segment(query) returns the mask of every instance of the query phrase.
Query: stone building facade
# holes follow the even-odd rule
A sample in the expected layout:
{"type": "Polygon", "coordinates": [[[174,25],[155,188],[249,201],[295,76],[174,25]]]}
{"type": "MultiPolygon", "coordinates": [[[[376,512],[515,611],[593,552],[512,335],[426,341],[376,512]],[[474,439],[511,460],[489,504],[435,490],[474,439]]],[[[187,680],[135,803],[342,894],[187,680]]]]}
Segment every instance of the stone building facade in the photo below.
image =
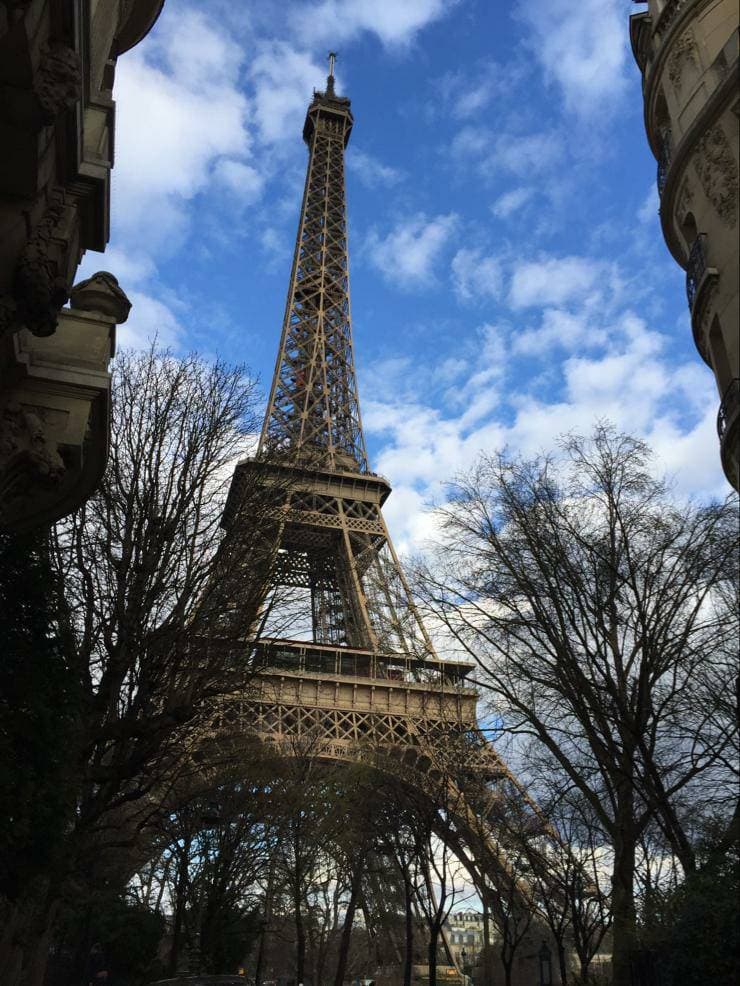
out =
{"type": "Polygon", "coordinates": [[[678,264],[686,270],[686,288],[694,340],[701,356],[714,372],[719,396],[718,429],[722,464],[729,482],[740,489],[740,388],[738,282],[739,261],[738,180],[739,169],[738,132],[740,101],[738,94],[738,0],[649,0],[646,11],[633,14],[629,22],[632,49],[643,78],[644,112],[647,137],[658,164],[657,173],[662,229],[666,244],[678,264]]]}
{"type": "Polygon", "coordinates": [[[109,362],[114,350],[116,324],[126,319],[130,306],[114,275],[102,273],[73,288],[77,268],[86,249],[103,251],[109,238],[110,174],[113,165],[115,105],[111,95],[117,58],[148,34],[165,0],[0,0],[0,528],[19,531],[52,522],[77,507],[100,481],[107,459],[109,420],[109,362]],[[62,308],[71,297],[72,308],[62,308]]]}
{"type": "Polygon", "coordinates": [[[484,941],[483,913],[471,910],[450,913],[445,926],[445,931],[451,954],[459,968],[476,965],[483,949],[484,941]]]}

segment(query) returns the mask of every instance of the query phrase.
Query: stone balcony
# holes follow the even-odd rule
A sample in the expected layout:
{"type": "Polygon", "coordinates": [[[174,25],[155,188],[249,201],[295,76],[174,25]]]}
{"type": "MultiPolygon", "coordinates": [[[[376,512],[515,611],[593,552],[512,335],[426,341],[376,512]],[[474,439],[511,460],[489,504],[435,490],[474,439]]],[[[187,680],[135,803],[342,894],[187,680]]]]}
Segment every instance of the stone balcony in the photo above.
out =
{"type": "Polygon", "coordinates": [[[72,290],[72,307],[60,311],[58,330],[52,335],[40,338],[26,329],[4,335],[0,345],[0,527],[17,533],[53,523],[77,508],[93,492],[107,465],[110,421],[110,361],[115,351],[115,326],[126,319],[131,305],[111,274],[98,274],[72,290]]]}

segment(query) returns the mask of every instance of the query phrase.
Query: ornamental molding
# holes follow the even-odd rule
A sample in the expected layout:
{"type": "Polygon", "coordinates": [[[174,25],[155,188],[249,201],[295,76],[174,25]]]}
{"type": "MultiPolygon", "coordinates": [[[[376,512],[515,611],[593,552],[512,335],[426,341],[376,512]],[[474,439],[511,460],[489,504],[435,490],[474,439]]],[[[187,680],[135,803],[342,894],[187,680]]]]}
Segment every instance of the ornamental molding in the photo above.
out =
{"type": "Polygon", "coordinates": [[[698,69],[698,64],[694,39],[690,32],[686,32],[672,45],[667,64],[667,71],[670,82],[678,96],[681,93],[684,69],[689,65],[693,64],[698,69]]]}
{"type": "Polygon", "coordinates": [[[40,105],[42,121],[46,125],[52,124],[61,112],[72,107],[81,96],[82,86],[81,62],[78,54],[70,47],[61,43],[53,43],[42,46],[41,59],[34,83],[34,89],[40,105]]]}
{"type": "Polygon", "coordinates": [[[74,240],[74,226],[77,221],[75,206],[70,203],[64,190],[58,186],[51,190],[44,214],[37,224],[19,258],[14,278],[15,319],[37,336],[48,336],[55,332],[58,320],[58,312],[69,296],[68,282],[65,274],[69,252],[74,240]]]}
{"type": "MultiPolygon", "coordinates": [[[[674,149],[661,198],[660,217],[663,234],[667,247],[678,264],[685,269],[688,259],[686,244],[679,232],[679,225],[676,208],[679,190],[683,189],[689,170],[693,167],[694,174],[701,182],[699,165],[692,165],[692,160],[702,140],[714,129],[720,126],[719,121],[724,113],[731,110],[736,99],[735,95],[740,73],[737,59],[725,77],[696,116],[687,131],[674,149]]],[[[737,189],[730,189],[730,195],[736,197],[737,189]]],[[[733,158],[730,169],[737,168],[733,158]]]]}
{"type": "Polygon", "coordinates": [[[674,39],[682,35],[688,25],[713,0],[694,0],[694,2],[680,2],[669,5],[674,8],[670,17],[663,16],[653,33],[654,57],[644,77],[644,119],[647,136],[655,157],[658,158],[659,150],[656,143],[657,131],[655,124],[656,103],[662,77],[673,48],[674,39]]]}
{"type": "Polygon", "coordinates": [[[738,167],[730,145],[723,128],[720,124],[715,124],[698,140],[693,158],[693,165],[705,194],[720,218],[730,228],[734,228],[737,222],[738,202],[738,167]]]}
{"type": "Polygon", "coordinates": [[[45,408],[21,404],[16,401],[9,401],[3,409],[0,418],[0,502],[3,514],[19,500],[36,496],[40,487],[44,490],[53,489],[61,484],[67,470],[56,443],[48,433],[54,425],[46,419],[51,412],[45,408]]]}
{"type": "Polygon", "coordinates": [[[687,213],[691,211],[694,203],[694,194],[692,189],[690,180],[686,177],[676,196],[676,202],[675,211],[680,223],[683,223],[687,213]]]}

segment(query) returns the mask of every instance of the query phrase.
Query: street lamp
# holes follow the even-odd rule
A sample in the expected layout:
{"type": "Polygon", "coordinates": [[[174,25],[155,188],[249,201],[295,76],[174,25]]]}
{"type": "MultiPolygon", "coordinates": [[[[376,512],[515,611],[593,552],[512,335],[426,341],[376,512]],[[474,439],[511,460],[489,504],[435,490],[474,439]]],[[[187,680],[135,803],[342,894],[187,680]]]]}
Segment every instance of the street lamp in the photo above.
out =
{"type": "Polygon", "coordinates": [[[540,986],[552,986],[551,967],[551,954],[547,943],[543,941],[539,954],[540,986]]]}

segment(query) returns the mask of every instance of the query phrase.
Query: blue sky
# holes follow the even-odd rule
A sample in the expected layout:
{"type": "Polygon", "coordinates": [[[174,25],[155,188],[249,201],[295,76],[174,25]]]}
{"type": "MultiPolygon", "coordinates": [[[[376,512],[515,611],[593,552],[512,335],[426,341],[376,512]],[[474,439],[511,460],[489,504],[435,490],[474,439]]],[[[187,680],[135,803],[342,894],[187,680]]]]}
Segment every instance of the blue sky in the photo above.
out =
{"type": "Polygon", "coordinates": [[[724,495],[715,428],[717,396],[712,375],[694,350],[681,272],[667,252],[660,233],[654,162],[644,135],[639,74],[627,43],[630,0],[332,0],[260,2],[168,0],[151,35],[119,60],[116,79],[117,123],[111,242],[105,256],[87,254],[81,277],[101,268],[115,272],[135,307],[119,333],[119,345],[141,345],[153,331],[174,347],[246,362],[269,388],[280,331],[306,162],[301,126],[312,89],[324,86],[327,49],[336,48],[338,90],[351,98],[355,121],[347,162],[353,321],[361,403],[372,467],[388,476],[394,487],[385,514],[401,550],[418,548],[433,525],[423,506],[444,494],[440,483],[471,464],[480,450],[504,447],[527,453],[552,448],[559,432],[585,430],[600,416],[650,441],[681,495],[724,495]]]}

